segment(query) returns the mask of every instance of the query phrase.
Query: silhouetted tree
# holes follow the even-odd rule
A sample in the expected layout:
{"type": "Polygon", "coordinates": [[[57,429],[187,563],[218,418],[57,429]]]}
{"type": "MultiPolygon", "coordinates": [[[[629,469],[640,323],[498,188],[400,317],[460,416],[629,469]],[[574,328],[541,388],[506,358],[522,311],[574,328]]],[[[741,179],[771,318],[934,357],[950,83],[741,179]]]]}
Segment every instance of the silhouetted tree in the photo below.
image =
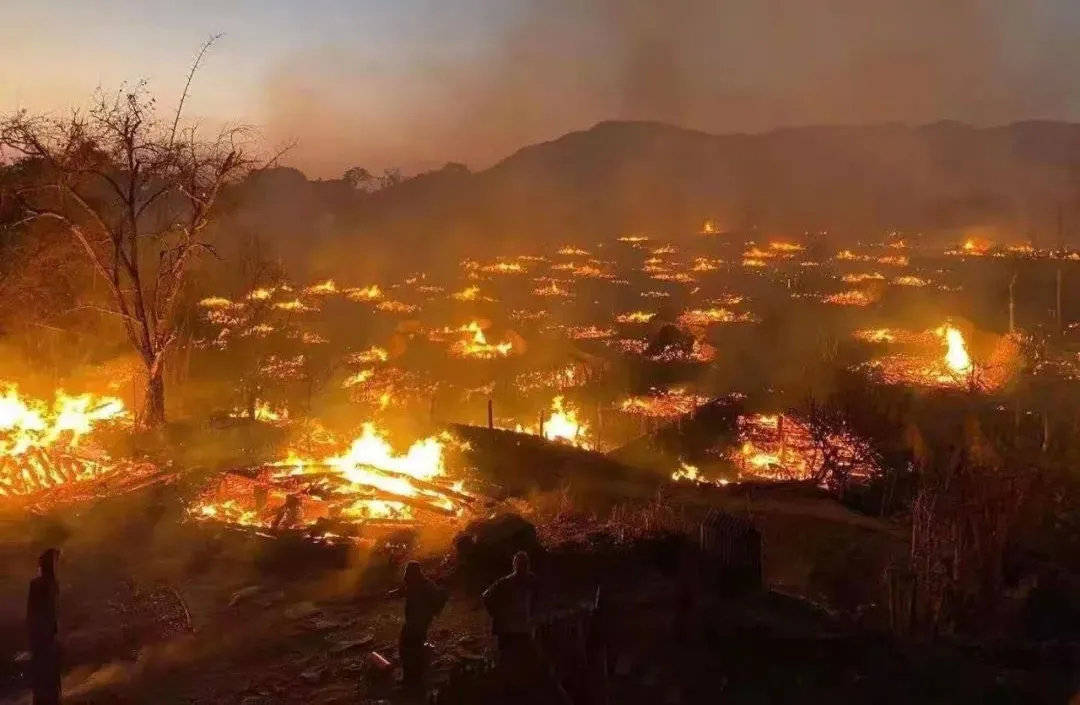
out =
{"type": "Polygon", "coordinates": [[[366,169],[358,166],[354,166],[344,172],[343,180],[351,186],[354,190],[369,193],[376,189],[377,181],[375,176],[366,169]]]}
{"type": "MultiPolygon", "coordinates": [[[[95,273],[107,284],[110,302],[108,311],[120,318],[126,335],[145,366],[146,386],[143,404],[136,417],[141,428],[153,428],[165,421],[164,366],[177,337],[177,304],[193,261],[212,250],[208,237],[218,195],[226,184],[244,175],[255,165],[243,146],[247,132],[242,128],[228,128],[205,140],[195,126],[181,127],[180,120],[187,86],[172,121],[160,121],[155,114],[155,102],[141,83],[112,97],[98,93],[90,110],[59,118],[22,111],[0,118],[0,147],[18,155],[18,176],[7,190],[22,215],[16,224],[51,224],[71,237],[95,273]]],[[[213,42],[213,37],[202,48],[188,76],[188,86],[204,54],[213,42]]]]}

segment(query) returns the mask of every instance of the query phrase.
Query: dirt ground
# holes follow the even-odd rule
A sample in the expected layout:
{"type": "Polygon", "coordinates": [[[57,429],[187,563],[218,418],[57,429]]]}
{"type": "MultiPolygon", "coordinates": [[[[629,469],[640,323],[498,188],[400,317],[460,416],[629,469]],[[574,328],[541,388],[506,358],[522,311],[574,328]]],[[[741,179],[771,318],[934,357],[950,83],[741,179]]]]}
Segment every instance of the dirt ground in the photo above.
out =
{"type": "MultiPolygon", "coordinates": [[[[397,671],[371,668],[372,651],[394,663],[403,604],[386,596],[401,570],[399,557],[290,547],[182,521],[168,495],[131,497],[58,519],[12,519],[0,525],[5,572],[0,577],[0,655],[6,664],[0,687],[3,702],[28,703],[17,669],[25,591],[38,547],[51,540],[63,542],[61,622],[69,668],[64,679],[65,703],[244,705],[418,702],[396,686],[397,671]],[[192,630],[128,628],[142,613],[129,606],[163,584],[179,593],[192,630]]],[[[676,586],[668,569],[620,542],[609,524],[582,519],[540,529],[547,541],[559,540],[541,574],[541,614],[583,608],[600,585],[612,598],[616,623],[610,659],[611,703],[784,702],[1060,702],[1067,698],[1070,678],[1058,652],[1009,658],[951,647],[897,644],[872,628],[880,594],[875,576],[903,540],[894,527],[856,516],[836,505],[793,498],[725,499],[719,495],[708,502],[753,517],[763,532],[766,582],[777,591],[702,606],[690,635],[675,627],[676,586]]],[[[490,659],[494,651],[486,612],[454,577],[452,555],[434,543],[427,545],[426,570],[452,588],[451,598],[429,634],[433,652],[430,684],[436,688],[456,662],[490,659]]]]}

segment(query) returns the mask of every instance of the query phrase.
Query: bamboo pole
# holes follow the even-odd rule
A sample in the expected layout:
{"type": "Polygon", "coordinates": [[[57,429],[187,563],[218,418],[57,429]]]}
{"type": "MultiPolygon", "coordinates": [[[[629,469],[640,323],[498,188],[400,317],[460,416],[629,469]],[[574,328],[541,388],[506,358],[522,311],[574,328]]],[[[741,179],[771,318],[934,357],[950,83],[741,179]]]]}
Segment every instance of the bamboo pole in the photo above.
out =
{"type": "Polygon", "coordinates": [[[1008,304],[1009,324],[1009,332],[1014,334],[1015,330],[1015,287],[1017,276],[1014,272],[1011,278],[1009,286],[1009,300],[1008,304]]]}

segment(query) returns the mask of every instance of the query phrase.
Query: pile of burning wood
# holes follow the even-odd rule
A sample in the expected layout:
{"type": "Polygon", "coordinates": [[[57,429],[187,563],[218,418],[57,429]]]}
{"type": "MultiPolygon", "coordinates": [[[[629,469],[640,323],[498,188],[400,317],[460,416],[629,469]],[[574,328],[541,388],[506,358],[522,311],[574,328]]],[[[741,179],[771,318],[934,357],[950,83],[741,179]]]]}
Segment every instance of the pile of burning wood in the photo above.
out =
{"type": "Polygon", "coordinates": [[[40,507],[85,499],[135,488],[158,476],[158,470],[152,463],[113,458],[93,440],[93,434],[105,427],[131,424],[131,416],[119,398],[89,394],[70,395],[58,390],[52,403],[20,394],[17,385],[5,383],[0,386],[0,501],[40,507]]]}
{"type": "Polygon", "coordinates": [[[994,391],[1006,383],[1014,370],[1019,352],[1015,342],[1008,336],[1001,339],[995,347],[989,359],[980,364],[971,358],[963,332],[951,324],[945,324],[933,330],[918,332],[884,328],[857,331],[853,336],[868,343],[905,345],[913,350],[893,353],[875,358],[860,366],[871,378],[883,384],[936,388],[955,388],[986,392],[994,391]]]}
{"type": "Polygon", "coordinates": [[[463,490],[464,481],[448,476],[445,452],[456,441],[446,433],[416,441],[405,453],[396,453],[385,431],[367,422],[345,452],[319,459],[301,457],[292,452],[282,461],[228,472],[216,480],[188,510],[195,520],[212,521],[272,534],[295,530],[317,539],[345,539],[360,536],[365,525],[408,526],[420,521],[456,520],[473,516],[483,499],[463,490]]]}

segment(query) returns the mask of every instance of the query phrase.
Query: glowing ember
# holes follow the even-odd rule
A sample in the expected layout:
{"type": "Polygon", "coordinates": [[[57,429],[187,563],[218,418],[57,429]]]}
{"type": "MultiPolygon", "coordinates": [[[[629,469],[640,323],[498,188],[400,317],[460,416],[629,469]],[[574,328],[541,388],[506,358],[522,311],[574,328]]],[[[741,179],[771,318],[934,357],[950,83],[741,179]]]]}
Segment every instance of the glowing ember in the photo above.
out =
{"type": "Polygon", "coordinates": [[[500,357],[505,357],[511,354],[513,350],[513,344],[509,341],[493,344],[489,343],[479,322],[473,321],[457,329],[461,332],[469,334],[468,339],[456,341],[450,348],[452,354],[459,357],[483,359],[492,359],[500,357]]]}
{"type": "Polygon", "coordinates": [[[932,331],[917,332],[895,328],[881,328],[879,329],[865,329],[856,331],[851,335],[856,339],[871,343],[889,343],[926,345],[936,343],[937,335],[932,331]]]}
{"type": "Polygon", "coordinates": [[[616,315],[616,322],[623,324],[632,324],[647,323],[653,319],[657,314],[653,312],[634,311],[634,312],[616,315]]]}
{"type": "Polygon", "coordinates": [[[671,479],[675,481],[684,480],[695,482],[700,480],[699,470],[696,466],[690,465],[680,460],[680,468],[672,473],[671,479]]]}
{"type": "Polygon", "coordinates": [[[411,314],[418,311],[419,307],[415,305],[393,300],[386,300],[381,302],[375,307],[380,311],[398,314],[411,314]]]}
{"type": "Polygon", "coordinates": [[[987,242],[972,238],[969,238],[963,243],[962,248],[964,254],[979,256],[986,254],[990,248],[987,242]]]}
{"type": "Polygon", "coordinates": [[[615,334],[615,330],[610,328],[600,328],[593,325],[587,326],[569,326],[561,327],[564,333],[569,339],[576,340],[601,340],[613,337],[615,334]]]}
{"type": "Polygon", "coordinates": [[[456,292],[451,295],[455,300],[462,301],[473,301],[478,298],[480,290],[478,286],[473,286],[465,288],[461,291],[456,292]]]}
{"type": "MultiPolygon", "coordinates": [[[[593,264],[585,264],[583,265],[572,265],[568,268],[562,267],[571,272],[572,276],[581,278],[608,279],[614,278],[612,274],[593,264]]],[[[560,267],[553,267],[554,270],[560,267]]]]}
{"type": "Polygon", "coordinates": [[[823,301],[828,304],[848,306],[866,306],[874,302],[876,299],[866,292],[859,290],[848,290],[825,297],[823,301]]]}
{"type": "Polygon", "coordinates": [[[694,339],[689,352],[678,346],[669,346],[650,357],[653,361],[666,363],[687,362],[709,363],[716,358],[716,348],[700,339],[694,339]]]}
{"type": "Polygon", "coordinates": [[[867,273],[847,274],[842,277],[842,281],[846,283],[861,283],[867,281],[885,280],[882,274],[875,272],[867,273]]]}
{"type": "Polygon", "coordinates": [[[692,271],[699,272],[707,272],[717,270],[721,265],[725,264],[725,260],[703,257],[699,257],[694,260],[692,267],[692,271]]]}
{"type": "Polygon", "coordinates": [[[226,309],[233,306],[233,302],[226,298],[214,296],[205,298],[199,301],[199,306],[210,309],[226,309]]]}
{"type": "Polygon", "coordinates": [[[526,272],[526,267],[518,262],[497,262],[492,264],[481,266],[479,270],[486,273],[507,274],[520,274],[526,272]]]}
{"type": "Polygon", "coordinates": [[[684,272],[661,272],[653,275],[652,279],[659,281],[668,281],[686,284],[694,283],[697,280],[692,276],[684,272]]]}
{"type": "Polygon", "coordinates": [[[750,313],[736,313],[724,308],[711,308],[709,309],[696,309],[685,311],[679,318],[679,323],[688,326],[706,326],[711,324],[730,323],[743,323],[752,322],[756,320],[750,313]]]}
{"type": "Polygon", "coordinates": [[[691,394],[680,388],[672,389],[641,396],[630,396],[619,403],[618,408],[625,413],[653,418],[673,418],[689,414],[708,402],[708,397],[691,394]]]}
{"type": "Polygon", "coordinates": [[[404,406],[427,399],[437,387],[438,383],[421,374],[396,367],[381,367],[376,369],[362,369],[346,379],[342,386],[347,390],[350,401],[360,404],[365,404],[378,410],[383,410],[391,406],[404,406]]]}
{"type": "Polygon", "coordinates": [[[274,308],[284,311],[291,312],[309,312],[318,311],[318,308],[311,306],[305,304],[298,299],[291,300],[293,301],[279,302],[274,304],[274,308]]]}
{"type": "Polygon", "coordinates": [[[364,369],[347,377],[342,384],[343,388],[348,389],[366,382],[374,375],[374,371],[370,369],[364,369]]]}
{"type": "Polygon", "coordinates": [[[371,285],[363,288],[355,288],[347,289],[345,293],[350,300],[357,301],[372,301],[382,299],[384,295],[382,291],[378,285],[371,285]]]}
{"type": "Polygon", "coordinates": [[[581,386],[588,382],[591,376],[591,368],[581,364],[572,364],[548,370],[538,370],[520,374],[515,378],[514,386],[521,391],[525,392],[542,389],[548,389],[563,390],[581,386]]]}
{"type": "Polygon", "coordinates": [[[339,292],[333,280],[326,280],[326,281],[309,286],[304,289],[304,294],[311,295],[321,296],[334,294],[339,292]]]}
{"type": "Polygon", "coordinates": [[[700,472],[698,467],[680,460],[680,466],[671,474],[671,480],[677,482],[688,482],[698,484],[714,484],[720,486],[728,485],[731,482],[725,478],[721,478],[714,480],[707,479],[700,472]]]}
{"type": "Polygon", "coordinates": [[[907,275],[892,279],[893,284],[902,286],[921,287],[927,286],[931,281],[912,275],[907,275]]]}
{"type": "Polygon", "coordinates": [[[558,280],[551,280],[547,285],[534,289],[533,292],[535,295],[549,297],[561,297],[565,298],[573,296],[573,294],[559,286],[558,280]]]}
{"type": "MultiPolygon", "coordinates": [[[[273,424],[284,424],[288,422],[289,418],[288,410],[284,408],[275,409],[269,402],[262,400],[255,400],[253,419],[258,422],[273,424]]],[[[229,413],[229,418],[242,419],[246,419],[252,416],[251,411],[247,409],[235,409],[229,413]]]]}
{"type": "Polygon", "coordinates": [[[366,350],[353,354],[348,357],[348,361],[353,364],[367,364],[387,361],[389,357],[388,351],[380,347],[374,346],[366,350]]]}
{"type": "Polygon", "coordinates": [[[818,477],[821,473],[827,447],[833,462],[846,468],[847,474],[853,477],[868,476],[875,470],[875,454],[865,441],[846,431],[824,433],[816,440],[807,425],[796,417],[783,414],[741,414],[737,420],[739,445],[728,454],[738,468],[740,476],[776,480],[805,480],[818,477]]]}

